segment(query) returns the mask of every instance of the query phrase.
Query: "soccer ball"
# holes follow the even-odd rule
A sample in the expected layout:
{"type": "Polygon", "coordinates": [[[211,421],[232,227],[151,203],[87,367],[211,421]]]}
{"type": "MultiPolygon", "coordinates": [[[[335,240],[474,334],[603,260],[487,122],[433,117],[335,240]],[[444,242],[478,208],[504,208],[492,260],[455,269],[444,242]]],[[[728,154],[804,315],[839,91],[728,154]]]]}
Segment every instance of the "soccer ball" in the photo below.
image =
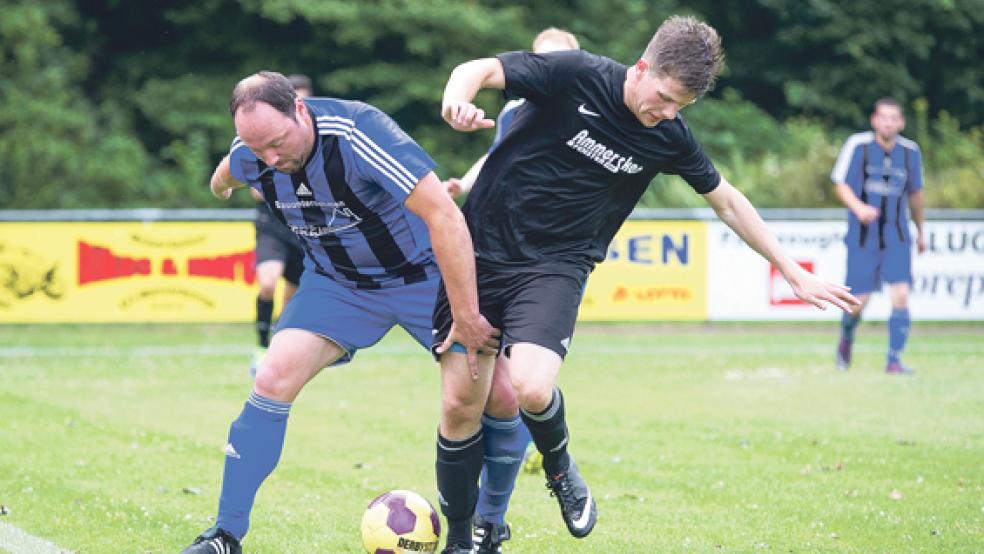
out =
{"type": "Polygon", "coordinates": [[[395,490],[380,495],[370,502],[362,519],[361,532],[364,547],[369,554],[403,554],[425,552],[435,552],[439,543],[440,531],[440,520],[433,506],[419,494],[404,490],[395,490]]]}
{"type": "Polygon", "coordinates": [[[538,475],[543,473],[542,458],[542,454],[536,449],[535,444],[531,443],[527,447],[522,466],[524,471],[529,474],[538,475]]]}

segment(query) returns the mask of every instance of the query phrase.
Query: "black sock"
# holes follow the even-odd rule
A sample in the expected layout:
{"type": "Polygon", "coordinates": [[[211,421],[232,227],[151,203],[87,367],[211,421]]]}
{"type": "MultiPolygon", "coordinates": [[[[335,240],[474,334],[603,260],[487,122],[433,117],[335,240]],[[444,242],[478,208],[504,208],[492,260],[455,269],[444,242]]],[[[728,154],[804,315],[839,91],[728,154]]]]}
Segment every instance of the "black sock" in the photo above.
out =
{"type": "Polygon", "coordinates": [[[474,435],[461,441],[451,441],[438,434],[436,471],[439,496],[442,512],[448,520],[447,544],[471,545],[471,522],[478,496],[478,481],[484,460],[484,444],[482,431],[480,430],[474,435]]]}
{"type": "Polygon", "coordinates": [[[274,306],[273,300],[267,300],[257,297],[256,308],[256,328],[258,335],[259,346],[266,348],[269,346],[269,337],[274,306]]]}
{"type": "Polygon", "coordinates": [[[558,388],[555,388],[552,400],[544,411],[539,413],[531,413],[521,409],[522,419],[528,428],[538,450],[543,456],[543,468],[548,477],[556,475],[568,467],[569,462],[567,453],[568,433],[565,418],[563,396],[558,388]]]}

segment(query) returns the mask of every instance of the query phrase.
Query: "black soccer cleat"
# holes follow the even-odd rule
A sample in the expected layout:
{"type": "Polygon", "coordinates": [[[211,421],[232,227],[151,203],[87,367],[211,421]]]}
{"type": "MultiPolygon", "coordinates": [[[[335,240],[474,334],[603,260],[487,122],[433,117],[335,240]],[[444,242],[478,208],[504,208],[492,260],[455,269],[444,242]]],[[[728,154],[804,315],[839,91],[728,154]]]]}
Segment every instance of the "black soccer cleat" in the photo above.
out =
{"type": "Polygon", "coordinates": [[[499,524],[485,521],[477,512],[473,520],[473,548],[472,552],[475,554],[502,554],[502,543],[511,538],[511,532],[508,524],[499,524]]]}
{"type": "Polygon", "coordinates": [[[572,457],[569,456],[569,464],[567,469],[556,475],[548,477],[546,485],[551,491],[551,495],[557,498],[563,518],[571,534],[577,538],[583,538],[591,532],[597,520],[597,509],[593,498],[572,457]]]}
{"type": "Polygon", "coordinates": [[[182,550],[180,554],[242,554],[241,542],[231,534],[217,526],[214,526],[204,532],[196,538],[193,544],[182,550]]]}
{"type": "Polygon", "coordinates": [[[463,544],[447,544],[445,548],[441,552],[441,554],[473,554],[473,550],[471,546],[463,544]]]}

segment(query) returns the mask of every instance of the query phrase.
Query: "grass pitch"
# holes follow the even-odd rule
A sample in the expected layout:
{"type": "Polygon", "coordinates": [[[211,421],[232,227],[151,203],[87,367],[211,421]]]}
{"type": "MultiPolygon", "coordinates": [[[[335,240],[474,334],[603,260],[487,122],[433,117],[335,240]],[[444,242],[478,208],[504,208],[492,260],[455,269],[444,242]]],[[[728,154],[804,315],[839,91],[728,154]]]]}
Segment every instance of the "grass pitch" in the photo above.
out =
{"type": "MultiPolygon", "coordinates": [[[[512,553],[776,552],[983,552],[984,536],[984,326],[914,324],[906,361],[918,370],[914,377],[884,376],[885,326],[862,325],[851,372],[833,372],[834,325],[739,325],[581,326],[561,374],[571,432],[571,448],[599,503],[599,522],[593,534],[583,541],[570,538],[539,476],[520,474],[508,517],[515,537],[506,545],[512,553]]],[[[0,326],[0,502],[8,511],[0,520],[79,553],[174,553],[210,524],[217,504],[226,434],[250,389],[247,366],[254,334],[247,325],[124,325],[116,326],[0,326]]],[[[368,500],[394,487],[416,490],[437,504],[433,473],[439,373],[429,357],[400,330],[346,366],[326,370],[304,390],[292,410],[285,449],[278,468],[260,490],[244,548],[249,553],[360,553],[359,521],[368,500]]]]}

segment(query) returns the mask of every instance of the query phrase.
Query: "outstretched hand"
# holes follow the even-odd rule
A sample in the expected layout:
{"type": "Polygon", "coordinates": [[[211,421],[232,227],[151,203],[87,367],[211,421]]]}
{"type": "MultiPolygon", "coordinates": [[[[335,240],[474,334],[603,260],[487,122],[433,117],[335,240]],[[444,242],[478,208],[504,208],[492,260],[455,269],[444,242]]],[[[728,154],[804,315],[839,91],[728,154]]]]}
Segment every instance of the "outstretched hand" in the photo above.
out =
{"type": "Polygon", "coordinates": [[[465,132],[470,132],[481,129],[490,128],[495,127],[495,121],[491,119],[485,118],[485,112],[470,102],[455,101],[444,105],[442,109],[442,116],[447,123],[453,128],[458,131],[465,132]]]}
{"type": "Polygon", "coordinates": [[[798,298],[825,311],[829,303],[848,313],[852,313],[856,307],[860,306],[861,302],[850,293],[850,288],[843,285],[826,281],[800,268],[797,278],[789,280],[792,290],[798,298]]]}
{"type": "Polygon", "coordinates": [[[501,331],[491,326],[484,316],[480,315],[470,321],[460,320],[454,320],[448,335],[442,343],[436,350],[437,354],[442,354],[450,349],[452,345],[456,342],[466,347],[467,362],[473,381],[479,378],[478,354],[496,355],[499,348],[501,331]]]}

